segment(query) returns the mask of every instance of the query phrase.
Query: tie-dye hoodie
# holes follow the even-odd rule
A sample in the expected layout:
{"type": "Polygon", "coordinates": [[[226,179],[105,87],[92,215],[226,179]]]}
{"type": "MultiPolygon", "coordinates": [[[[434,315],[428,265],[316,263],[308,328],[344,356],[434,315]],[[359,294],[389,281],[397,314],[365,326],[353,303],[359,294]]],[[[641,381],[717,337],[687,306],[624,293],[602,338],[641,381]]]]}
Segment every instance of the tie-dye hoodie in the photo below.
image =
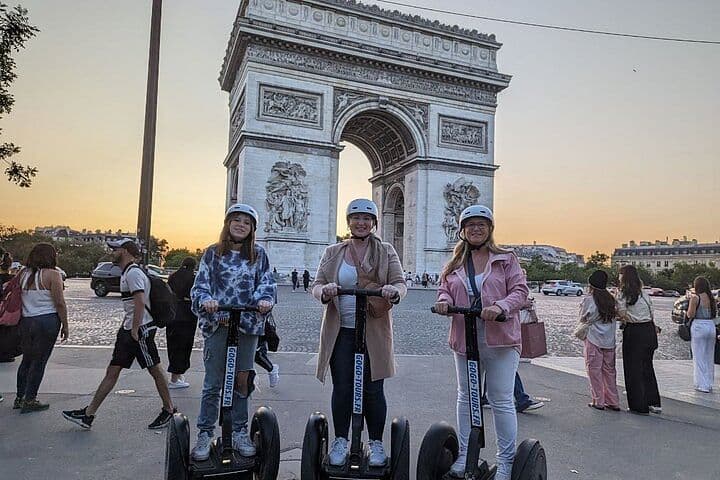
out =
{"type": "MultiPolygon", "coordinates": [[[[192,311],[197,315],[202,333],[207,338],[217,330],[220,320],[228,318],[230,313],[220,311],[209,316],[201,307],[207,300],[216,300],[219,304],[238,305],[257,304],[261,299],[274,303],[276,287],[267,256],[263,248],[256,244],[255,248],[256,260],[254,264],[249,264],[248,260],[241,257],[240,253],[232,250],[221,257],[217,255],[215,244],[208,247],[201,260],[195,281],[190,293],[192,304],[192,311]]],[[[249,335],[263,335],[265,315],[248,312],[241,314],[240,329],[249,335]]]]}

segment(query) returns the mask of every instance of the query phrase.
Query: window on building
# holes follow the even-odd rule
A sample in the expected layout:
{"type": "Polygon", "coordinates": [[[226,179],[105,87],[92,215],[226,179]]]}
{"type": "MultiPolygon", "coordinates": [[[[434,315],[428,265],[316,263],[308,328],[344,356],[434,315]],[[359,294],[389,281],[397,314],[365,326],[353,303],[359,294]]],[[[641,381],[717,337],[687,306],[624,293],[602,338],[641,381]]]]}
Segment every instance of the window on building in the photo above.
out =
{"type": "Polygon", "coordinates": [[[664,261],[664,266],[666,269],[669,265],[669,262],[667,261],[668,260],[664,261]]]}
{"type": "Polygon", "coordinates": [[[661,261],[657,261],[656,264],[657,267],[661,267],[661,261]]]}

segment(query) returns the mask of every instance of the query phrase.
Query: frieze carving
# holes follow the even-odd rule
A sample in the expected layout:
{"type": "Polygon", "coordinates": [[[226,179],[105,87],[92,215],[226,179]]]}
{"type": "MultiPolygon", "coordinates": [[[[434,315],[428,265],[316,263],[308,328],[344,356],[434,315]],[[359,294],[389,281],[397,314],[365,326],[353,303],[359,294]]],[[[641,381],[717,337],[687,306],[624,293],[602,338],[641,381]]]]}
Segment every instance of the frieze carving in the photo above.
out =
{"type": "Polygon", "coordinates": [[[264,228],[265,232],[281,232],[300,233],[307,232],[307,227],[309,212],[309,201],[308,188],[305,181],[306,172],[300,164],[287,162],[276,162],[271,169],[271,176],[267,182],[266,189],[266,205],[269,217],[264,228]]]}
{"type": "Polygon", "coordinates": [[[385,69],[372,67],[316,55],[278,49],[262,45],[253,44],[248,47],[246,53],[246,58],[268,64],[288,66],[308,72],[315,72],[339,78],[365,82],[383,86],[391,86],[399,89],[408,90],[423,94],[432,94],[442,97],[449,98],[471,103],[496,106],[496,93],[469,86],[439,81],[385,69]]]}
{"type": "Polygon", "coordinates": [[[231,118],[230,133],[230,138],[232,139],[236,138],[244,124],[245,116],[245,98],[244,93],[239,101],[233,114],[231,118]]]}
{"type": "Polygon", "coordinates": [[[448,243],[458,241],[458,223],[461,212],[468,206],[478,203],[480,193],[477,187],[470,181],[463,177],[459,177],[453,184],[447,183],[442,194],[445,200],[444,219],[442,224],[448,243]]]}
{"type": "Polygon", "coordinates": [[[304,92],[265,85],[261,85],[259,98],[260,106],[258,110],[260,119],[268,119],[290,123],[307,125],[322,128],[322,95],[308,92],[304,92]]]}
{"type": "Polygon", "coordinates": [[[440,124],[439,133],[439,146],[449,146],[453,148],[460,148],[476,150],[487,154],[487,122],[471,121],[441,116],[439,120],[440,124]]]}
{"type": "Polygon", "coordinates": [[[424,134],[427,134],[429,113],[429,106],[426,104],[395,99],[384,99],[376,95],[370,95],[343,89],[336,88],[334,92],[334,108],[333,113],[334,121],[348,109],[357,104],[363,102],[370,100],[374,100],[380,102],[384,100],[388,102],[392,101],[414,119],[424,134]]]}
{"type": "Polygon", "coordinates": [[[427,104],[424,104],[412,102],[404,102],[399,102],[410,115],[416,121],[423,131],[423,132],[427,132],[429,121],[429,108],[427,104]]]}

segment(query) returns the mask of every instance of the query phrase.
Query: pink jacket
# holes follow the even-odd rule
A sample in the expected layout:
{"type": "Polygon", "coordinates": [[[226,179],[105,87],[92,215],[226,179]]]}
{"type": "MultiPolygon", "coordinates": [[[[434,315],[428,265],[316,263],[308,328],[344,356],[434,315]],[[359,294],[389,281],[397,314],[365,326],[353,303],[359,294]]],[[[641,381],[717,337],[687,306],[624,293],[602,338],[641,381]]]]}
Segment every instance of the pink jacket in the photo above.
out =
{"type": "MultiPolygon", "coordinates": [[[[496,305],[504,311],[507,317],[507,322],[485,322],[485,337],[489,347],[504,347],[511,346],[521,351],[521,331],[518,312],[525,306],[529,293],[525,276],[515,255],[511,253],[497,254],[491,253],[484,273],[481,292],[484,307],[496,305]]],[[[457,306],[470,306],[470,301],[467,289],[467,277],[464,266],[452,272],[441,282],[438,292],[438,300],[457,306]]],[[[448,339],[450,348],[457,353],[465,353],[466,347],[465,343],[464,316],[459,314],[453,314],[448,339]]]]}

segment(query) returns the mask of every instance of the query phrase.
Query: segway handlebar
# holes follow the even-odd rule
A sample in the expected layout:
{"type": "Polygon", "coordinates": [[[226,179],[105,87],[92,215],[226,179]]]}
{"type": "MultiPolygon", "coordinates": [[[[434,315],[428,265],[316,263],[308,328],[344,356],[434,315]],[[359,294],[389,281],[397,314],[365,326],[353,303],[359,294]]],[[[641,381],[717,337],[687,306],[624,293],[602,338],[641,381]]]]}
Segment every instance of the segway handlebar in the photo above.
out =
{"type": "MultiPolygon", "coordinates": [[[[447,313],[452,314],[460,314],[477,317],[480,317],[482,310],[477,308],[468,307],[464,307],[450,306],[449,304],[447,313]]],[[[507,320],[506,316],[503,312],[495,318],[495,321],[500,322],[504,322],[507,320]]],[[[431,313],[438,313],[435,308],[436,307],[431,307],[431,313]]]]}
{"type": "Polygon", "coordinates": [[[217,311],[236,313],[249,312],[257,312],[259,308],[255,305],[219,305],[217,311]]]}
{"type": "Polygon", "coordinates": [[[345,288],[338,288],[337,291],[338,296],[341,295],[346,295],[376,297],[382,297],[382,289],[367,289],[345,288]]]}

